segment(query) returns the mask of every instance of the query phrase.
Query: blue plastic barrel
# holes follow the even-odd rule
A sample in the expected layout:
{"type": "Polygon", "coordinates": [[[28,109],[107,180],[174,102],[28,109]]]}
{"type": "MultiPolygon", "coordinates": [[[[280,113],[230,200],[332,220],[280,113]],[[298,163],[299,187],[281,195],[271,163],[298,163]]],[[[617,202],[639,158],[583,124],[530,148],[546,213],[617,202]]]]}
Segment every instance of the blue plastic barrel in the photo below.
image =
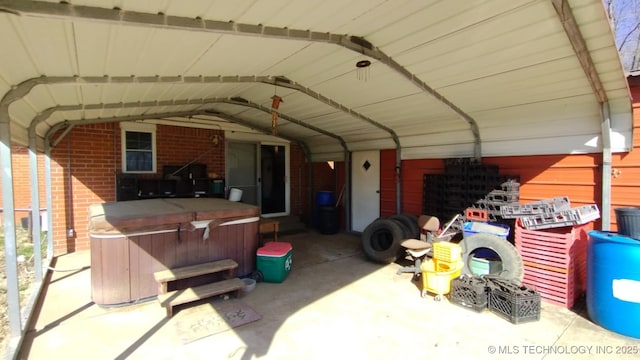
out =
{"type": "Polygon", "coordinates": [[[587,287],[586,291],[587,309],[590,318],[597,324],[605,328],[618,333],[640,339],[640,241],[614,232],[598,231],[590,231],[587,255],[587,287]]]}
{"type": "Polygon", "coordinates": [[[323,206],[334,205],[334,193],[331,191],[318,191],[316,195],[316,206],[318,207],[323,206]]]}
{"type": "Polygon", "coordinates": [[[321,224],[320,217],[320,208],[327,206],[334,206],[335,197],[334,196],[334,192],[330,191],[318,191],[316,194],[315,205],[313,208],[313,220],[314,226],[318,228],[321,224]]]}

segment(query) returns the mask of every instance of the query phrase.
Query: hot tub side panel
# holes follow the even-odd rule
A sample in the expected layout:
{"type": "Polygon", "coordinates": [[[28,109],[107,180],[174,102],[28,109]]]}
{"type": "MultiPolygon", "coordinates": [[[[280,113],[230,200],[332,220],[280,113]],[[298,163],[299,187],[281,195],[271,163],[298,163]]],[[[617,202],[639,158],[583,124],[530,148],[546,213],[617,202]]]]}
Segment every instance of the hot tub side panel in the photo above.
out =
{"type": "MultiPolygon", "coordinates": [[[[228,201],[221,199],[217,201],[177,201],[173,203],[162,203],[164,213],[169,214],[164,221],[155,218],[152,227],[140,225],[141,229],[137,231],[131,227],[131,218],[123,217],[117,221],[119,229],[113,226],[112,220],[120,216],[116,205],[103,206],[99,208],[110,221],[98,226],[104,216],[94,216],[91,236],[92,280],[92,298],[97,305],[117,305],[135,302],[156,296],[159,288],[153,277],[154,272],[167,269],[225,259],[233,259],[239,264],[235,272],[236,276],[246,275],[255,270],[255,257],[258,241],[259,211],[256,207],[232,204],[229,209],[225,209],[228,201]],[[180,215],[179,222],[175,224],[176,216],[173,209],[166,210],[171,205],[191,215],[180,215]],[[205,229],[200,226],[209,221],[209,235],[205,238],[205,229]],[[188,222],[184,223],[185,218],[196,220],[195,229],[188,222]]],[[[219,280],[224,274],[220,273],[177,282],[169,287],[181,288],[219,280]]],[[[137,222],[141,214],[152,215],[142,210],[153,208],[148,204],[141,204],[140,212],[136,212],[132,204],[126,204],[125,208],[137,222]]]]}
{"type": "Polygon", "coordinates": [[[91,292],[92,300],[97,304],[116,304],[131,300],[130,285],[129,248],[128,240],[126,236],[91,236],[91,292]]]}

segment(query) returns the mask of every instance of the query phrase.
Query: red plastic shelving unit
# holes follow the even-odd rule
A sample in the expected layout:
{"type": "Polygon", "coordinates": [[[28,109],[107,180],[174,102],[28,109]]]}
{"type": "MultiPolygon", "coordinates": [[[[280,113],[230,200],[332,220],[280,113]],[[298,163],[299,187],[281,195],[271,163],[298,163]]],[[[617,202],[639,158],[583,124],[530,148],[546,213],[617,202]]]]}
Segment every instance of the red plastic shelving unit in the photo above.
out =
{"type": "Polygon", "coordinates": [[[515,233],[515,239],[516,247],[524,262],[524,275],[523,284],[537,290],[543,300],[561,305],[571,309],[575,302],[584,292],[586,288],[586,259],[589,225],[585,224],[540,230],[528,230],[523,228],[520,223],[516,220],[515,233]]]}

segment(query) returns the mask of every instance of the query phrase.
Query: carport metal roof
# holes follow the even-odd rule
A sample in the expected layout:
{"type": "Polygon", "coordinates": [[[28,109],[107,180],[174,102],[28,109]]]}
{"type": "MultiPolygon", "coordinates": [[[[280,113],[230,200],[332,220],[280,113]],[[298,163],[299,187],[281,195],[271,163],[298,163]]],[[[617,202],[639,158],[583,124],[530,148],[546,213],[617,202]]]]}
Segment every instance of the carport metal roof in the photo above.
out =
{"type": "MultiPolygon", "coordinates": [[[[54,133],[77,124],[120,121],[140,121],[239,131],[270,133],[272,95],[285,99],[279,110],[278,137],[299,143],[313,161],[348,159],[349,151],[395,149],[399,159],[584,153],[603,152],[603,229],[609,216],[610,151],[628,151],[632,146],[631,100],[610,27],[601,0],[495,0],[491,1],[379,0],[250,0],[216,1],[95,0],[49,1],[0,0],[0,159],[5,210],[5,245],[9,316],[13,338],[22,332],[17,279],[11,155],[11,144],[29,145],[33,216],[39,210],[36,150],[48,149],[54,133]],[[372,65],[358,69],[355,64],[368,59],[372,65]]],[[[45,169],[48,184],[47,205],[50,210],[50,158],[46,156],[45,169]]],[[[39,246],[33,246],[36,263],[41,261],[39,246]]],[[[36,268],[36,280],[42,280],[42,269],[36,268]]],[[[39,234],[39,223],[34,222],[33,234],[39,234]]]]}
{"type": "Polygon", "coordinates": [[[28,144],[30,127],[40,150],[50,130],[85,121],[112,121],[137,119],[170,121],[183,125],[199,117],[199,125],[238,129],[233,123],[269,133],[271,124],[271,97],[275,94],[283,98],[277,134],[306,146],[315,161],[343,159],[346,150],[400,149],[401,159],[601,152],[601,103],[609,101],[613,151],[624,151],[631,148],[632,121],[630,96],[601,0],[389,1],[301,1],[281,0],[207,1],[74,0],[69,2],[0,0],[0,93],[5,97],[0,104],[0,122],[10,121],[12,143],[28,144]],[[371,66],[358,70],[355,64],[361,60],[371,60],[371,66]]]}

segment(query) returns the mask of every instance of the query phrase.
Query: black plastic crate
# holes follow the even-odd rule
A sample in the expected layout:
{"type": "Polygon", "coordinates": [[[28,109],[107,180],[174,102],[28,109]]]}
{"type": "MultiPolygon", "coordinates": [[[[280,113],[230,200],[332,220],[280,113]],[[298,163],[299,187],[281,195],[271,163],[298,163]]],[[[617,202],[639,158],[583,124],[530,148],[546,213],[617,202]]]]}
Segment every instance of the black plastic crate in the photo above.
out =
{"type": "Polygon", "coordinates": [[[486,283],[484,279],[475,276],[461,275],[461,276],[452,280],[452,286],[450,294],[450,301],[455,304],[481,313],[488,305],[488,297],[486,283]]]}
{"type": "Polygon", "coordinates": [[[512,282],[489,280],[488,282],[489,296],[488,307],[491,312],[515,324],[533,321],[538,321],[540,318],[540,294],[536,291],[525,286],[522,286],[512,282]]]}

